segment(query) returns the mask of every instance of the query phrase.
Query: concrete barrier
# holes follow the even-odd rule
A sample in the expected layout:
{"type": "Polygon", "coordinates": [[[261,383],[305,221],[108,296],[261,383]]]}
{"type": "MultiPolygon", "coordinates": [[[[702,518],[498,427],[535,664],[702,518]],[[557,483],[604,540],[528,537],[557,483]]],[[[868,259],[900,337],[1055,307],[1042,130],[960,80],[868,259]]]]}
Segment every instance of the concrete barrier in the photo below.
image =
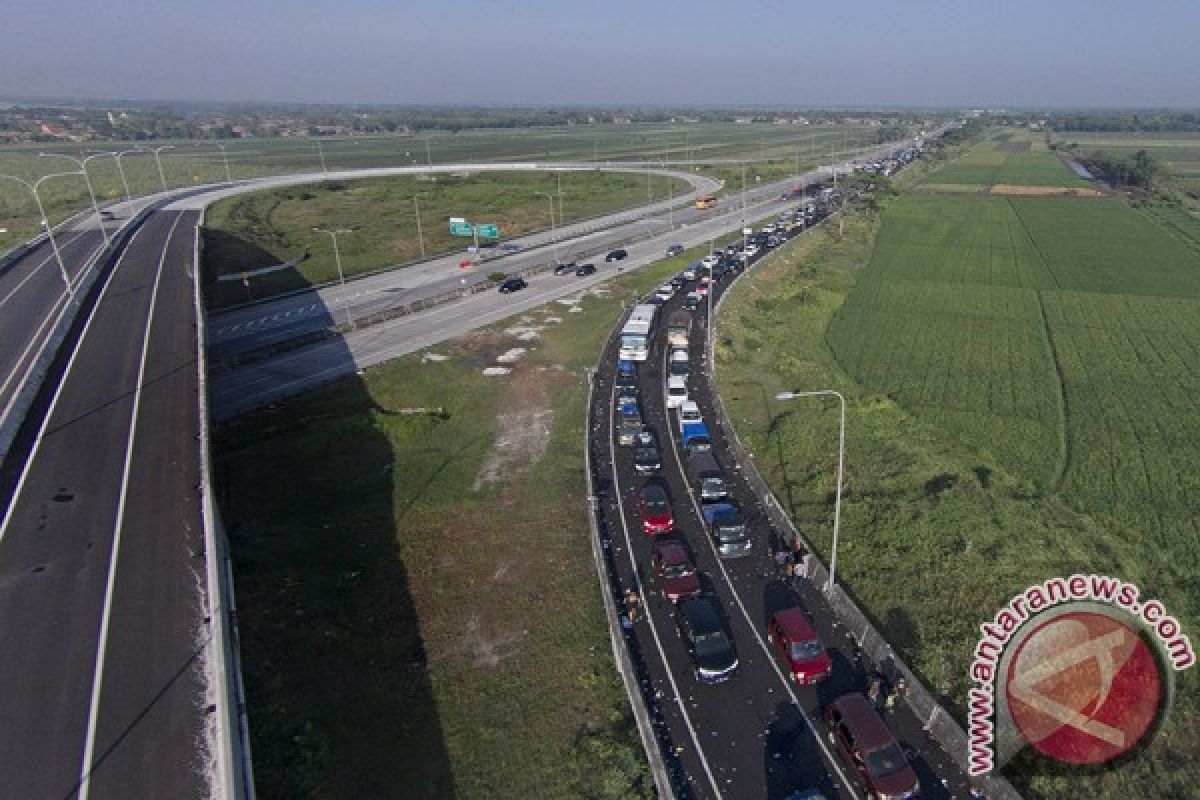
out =
{"type": "Polygon", "coordinates": [[[589,506],[587,512],[593,556],[601,591],[614,660],[625,689],[655,785],[658,797],[664,800],[674,800],[676,795],[642,689],[642,683],[626,645],[617,610],[617,591],[602,548],[602,538],[598,520],[600,512],[599,499],[595,493],[593,451],[591,440],[591,429],[593,413],[594,372],[588,371],[589,388],[584,433],[585,471],[589,506]]]}
{"type": "MultiPolygon", "coordinates": [[[[19,388],[0,422],[0,464],[4,460],[32,405],[40,392],[51,367],[70,331],[80,310],[86,303],[98,277],[105,272],[111,261],[153,209],[148,207],[130,219],[112,235],[109,243],[94,254],[80,272],[72,295],[58,309],[50,331],[34,359],[27,368],[19,388]]],[[[36,245],[36,239],[28,243],[30,249],[36,245]]]]}
{"type": "MultiPolygon", "coordinates": [[[[824,593],[839,622],[852,632],[867,659],[889,671],[889,678],[904,676],[908,686],[904,700],[928,733],[965,773],[968,768],[968,744],[966,733],[904,662],[853,599],[839,585],[824,593]]],[[[708,353],[706,377],[717,414],[717,421],[724,431],[732,453],[752,489],[762,498],[764,508],[773,527],[794,543],[799,542],[807,552],[803,562],[807,578],[817,587],[828,582],[828,570],[779,502],[773,490],[760,473],[752,455],[744,447],[726,410],[716,383],[716,366],[711,349],[708,353]]],[[[1020,800],[1021,796],[1004,777],[997,773],[972,780],[983,788],[989,800],[1020,800]]],[[[713,311],[711,342],[716,341],[719,312],[733,285],[765,259],[761,259],[736,278],[718,300],[713,311]]],[[[837,215],[831,214],[821,224],[837,215]]]]}
{"type": "Polygon", "coordinates": [[[239,655],[239,643],[233,587],[232,568],[227,539],[220,521],[213,493],[205,353],[205,316],[201,297],[200,256],[200,226],[205,212],[201,211],[201,217],[195,230],[193,272],[198,382],[198,427],[200,439],[201,512],[204,529],[209,635],[208,640],[215,651],[207,663],[210,683],[209,696],[215,708],[215,775],[214,796],[230,800],[254,800],[255,794],[244,692],[239,655]]]}

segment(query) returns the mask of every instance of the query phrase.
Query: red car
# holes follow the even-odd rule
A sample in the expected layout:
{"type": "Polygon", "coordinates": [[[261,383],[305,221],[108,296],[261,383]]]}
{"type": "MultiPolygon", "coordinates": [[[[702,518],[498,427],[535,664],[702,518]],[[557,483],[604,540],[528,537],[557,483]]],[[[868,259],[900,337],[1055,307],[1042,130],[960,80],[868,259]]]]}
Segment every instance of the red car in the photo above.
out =
{"type": "Polygon", "coordinates": [[[672,603],[678,603],[680,600],[701,595],[701,586],[690,555],[683,543],[673,540],[661,540],[654,547],[652,558],[655,571],[659,578],[664,596],[672,603]]]}
{"type": "Polygon", "coordinates": [[[658,482],[653,481],[645,484],[639,492],[638,505],[645,533],[652,535],[669,533],[673,528],[673,515],[669,497],[665,486],[658,482]]]}
{"type": "Polygon", "coordinates": [[[811,623],[801,609],[793,607],[778,611],[772,616],[768,628],[769,640],[779,652],[793,679],[800,685],[814,684],[828,677],[831,671],[831,660],[811,623]]]}

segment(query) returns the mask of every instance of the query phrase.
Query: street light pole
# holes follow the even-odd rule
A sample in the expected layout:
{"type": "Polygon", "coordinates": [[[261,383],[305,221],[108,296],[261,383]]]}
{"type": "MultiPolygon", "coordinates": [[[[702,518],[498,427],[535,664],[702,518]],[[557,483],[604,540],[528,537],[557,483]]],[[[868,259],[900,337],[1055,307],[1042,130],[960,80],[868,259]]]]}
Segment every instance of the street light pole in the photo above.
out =
{"type": "Polygon", "coordinates": [[[161,152],[167,150],[174,149],[173,144],[150,149],[154,154],[163,192],[167,193],[167,186],[161,160],[161,152]]]}
{"type": "Polygon", "coordinates": [[[335,262],[339,278],[341,299],[346,323],[353,330],[355,325],[351,319],[346,294],[345,278],[340,257],[340,252],[337,240],[338,234],[351,234],[354,230],[346,229],[324,229],[313,226],[312,231],[330,236],[335,257],[335,262]]]}
{"type": "Polygon", "coordinates": [[[110,243],[110,238],[99,209],[94,190],[90,177],[86,169],[87,161],[104,154],[96,154],[78,158],[66,154],[48,153],[39,153],[39,157],[57,157],[66,159],[76,164],[84,177],[89,193],[90,199],[106,244],[110,243]]]}
{"type": "Polygon", "coordinates": [[[143,153],[147,151],[141,147],[123,151],[113,154],[117,163],[118,169],[122,182],[127,203],[131,201],[131,194],[121,159],[124,156],[131,154],[143,153]]]}
{"type": "Polygon", "coordinates": [[[536,194],[546,197],[549,201],[552,241],[554,248],[556,264],[560,261],[558,242],[555,232],[556,230],[554,208],[554,195],[546,192],[535,191],[536,194]]]}
{"type": "Polygon", "coordinates": [[[227,151],[225,145],[219,142],[213,142],[214,145],[219,148],[222,154],[223,158],[227,182],[232,183],[231,171],[227,151]]]}
{"type": "Polygon", "coordinates": [[[414,195],[414,202],[416,222],[421,257],[424,258],[426,253],[422,229],[420,211],[418,199],[420,195],[414,195]]]}
{"type": "Polygon", "coordinates": [[[840,511],[844,470],[845,431],[846,405],[844,396],[836,390],[823,390],[801,391],[797,390],[780,392],[776,396],[777,400],[788,400],[805,397],[824,396],[834,396],[839,400],[840,406],[839,429],[839,452],[835,500],[834,521],[829,577],[825,589],[827,593],[835,586],[838,544],[840,521],[840,511]]]}
{"type": "Polygon", "coordinates": [[[41,225],[46,231],[54,254],[59,267],[61,276],[68,294],[73,294],[74,290],[66,269],[51,226],[47,217],[39,192],[40,185],[50,178],[79,175],[79,172],[65,172],[46,175],[31,183],[22,178],[9,175],[0,175],[0,179],[9,179],[22,184],[33,193],[40,217],[41,225]]]}
{"type": "Polygon", "coordinates": [[[314,138],[313,140],[317,148],[323,176],[328,174],[323,146],[319,138],[314,138]]]}

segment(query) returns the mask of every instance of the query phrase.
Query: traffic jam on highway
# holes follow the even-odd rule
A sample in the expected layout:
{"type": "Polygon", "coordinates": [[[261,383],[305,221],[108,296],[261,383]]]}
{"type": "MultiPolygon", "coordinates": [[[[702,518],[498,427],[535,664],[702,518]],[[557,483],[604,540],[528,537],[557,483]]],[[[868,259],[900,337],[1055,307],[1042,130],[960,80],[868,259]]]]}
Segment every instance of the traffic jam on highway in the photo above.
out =
{"type": "Polygon", "coordinates": [[[716,420],[706,377],[708,322],[717,295],[764,254],[828,216],[838,199],[828,188],[775,221],[692,264],[633,307],[608,349],[595,381],[591,421],[592,457],[600,530],[626,636],[677,795],[685,797],[965,797],[970,790],[962,774],[897,700],[904,692],[903,680],[889,679],[887,665],[867,665],[849,632],[839,627],[818,591],[798,572],[802,551],[771,526],[757,497],[730,456],[723,430],[716,420]]]}

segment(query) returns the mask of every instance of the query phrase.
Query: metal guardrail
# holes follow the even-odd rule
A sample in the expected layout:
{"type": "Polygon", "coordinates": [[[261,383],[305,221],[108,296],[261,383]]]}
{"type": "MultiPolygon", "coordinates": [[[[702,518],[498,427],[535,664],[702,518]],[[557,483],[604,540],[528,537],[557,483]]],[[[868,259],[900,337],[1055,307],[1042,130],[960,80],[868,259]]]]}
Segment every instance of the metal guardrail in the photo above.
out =
{"type": "MultiPolygon", "coordinates": [[[[839,620],[855,637],[865,656],[876,664],[888,664],[893,673],[904,676],[909,685],[904,700],[930,737],[944,749],[958,767],[966,773],[969,766],[966,733],[904,662],[853,599],[838,585],[824,596],[839,620]]],[[[774,528],[802,544],[807,553],[804,562],[808,579],[818,586],[827,581],[828,573],[826,566],[783,508],[773,490],[760,473],[753,456],[743,445],[727,412],[716,384],[716,363],[710,351],[706,377],[717,415],[717,422],[722,428],[734,457],[752,489],[764,500],[763,506],[774,528]]],[[[971,779],[981,786],[991,800],[1021,800],[1021,796],[1002,775],[995,774],[971,779]]],[[[713,311],[711,342],[715,343],[720,307],[737,281],[765,259],[761,259],[735,278],[719,298],[713,311]]],[[[831,213],[821,224],[837,216],[831,213]]]]}

